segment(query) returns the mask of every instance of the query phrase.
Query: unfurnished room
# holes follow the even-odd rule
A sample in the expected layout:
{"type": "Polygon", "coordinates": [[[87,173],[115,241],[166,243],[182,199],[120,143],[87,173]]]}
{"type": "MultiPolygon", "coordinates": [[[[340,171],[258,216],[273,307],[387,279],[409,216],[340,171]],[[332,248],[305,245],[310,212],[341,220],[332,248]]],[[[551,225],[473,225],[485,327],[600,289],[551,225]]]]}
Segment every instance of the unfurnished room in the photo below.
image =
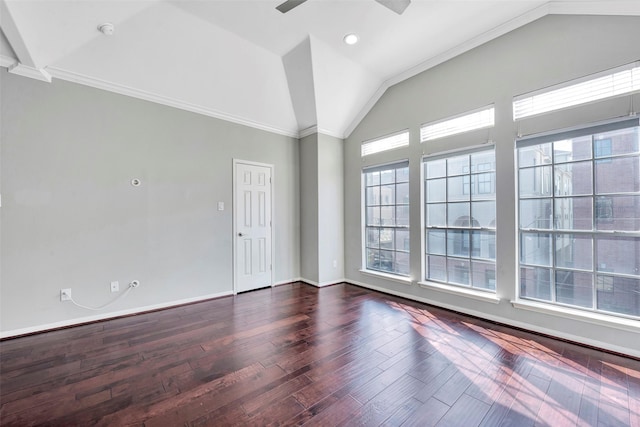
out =
{"type": "Polygon", "coordinates": [[[636,426],[640,423],[640,0],[0,0],[0,426],[103,426],[636,426]]]}

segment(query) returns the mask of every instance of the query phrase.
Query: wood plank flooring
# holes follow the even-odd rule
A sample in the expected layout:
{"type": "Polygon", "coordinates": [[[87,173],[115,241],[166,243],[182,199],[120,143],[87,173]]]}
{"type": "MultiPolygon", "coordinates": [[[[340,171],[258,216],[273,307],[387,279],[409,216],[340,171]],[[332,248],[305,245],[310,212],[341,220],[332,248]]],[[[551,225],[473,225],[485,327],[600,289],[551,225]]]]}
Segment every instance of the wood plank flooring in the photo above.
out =
{"type": "Polygon", "coordinates": [[[270,425],[343,426],[633,426],[640,427],[640,362],[515,330],[346,284],[319,289],[297,283],[161,311],[0,342],[0,425],[5,426],[51,425],[60,426],[183,426],[270,425]]]}

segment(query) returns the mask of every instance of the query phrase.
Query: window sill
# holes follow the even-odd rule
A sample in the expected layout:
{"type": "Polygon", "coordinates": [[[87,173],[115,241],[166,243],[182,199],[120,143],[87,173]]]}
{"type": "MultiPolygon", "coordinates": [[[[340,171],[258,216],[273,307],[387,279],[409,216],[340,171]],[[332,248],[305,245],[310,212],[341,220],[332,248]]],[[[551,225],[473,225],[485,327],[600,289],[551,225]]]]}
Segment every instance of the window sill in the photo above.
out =
{"type": "Polygon", "coordinates": [[[371,270],[363,269],[358,270],[364,274],[376,277],[378,277],[393,281],[407,285],[411,285],[412,281],[410,277],[400,276],[392,274],[371,270]]]}
{"type": "Polygon", "coordinates": [[[604,314],[587,312],[566,307],[561,307],[543,303],[519,299],[510,301],[514,308],[522,309],[565,318],[617,329],[634,332],[640,332],[640,323],[636,320],[612,316],[604,314]]]}
{"type": "Polygon", "coordinates": [[[459,296],[463,296],[485,302],[496,304],[500,303],[500,298],[496,295],[497,294],[459,287],[454,285],[450,285],[434,282],[422,282],[417,282],[421,287],[444,292],[459,296]]]}

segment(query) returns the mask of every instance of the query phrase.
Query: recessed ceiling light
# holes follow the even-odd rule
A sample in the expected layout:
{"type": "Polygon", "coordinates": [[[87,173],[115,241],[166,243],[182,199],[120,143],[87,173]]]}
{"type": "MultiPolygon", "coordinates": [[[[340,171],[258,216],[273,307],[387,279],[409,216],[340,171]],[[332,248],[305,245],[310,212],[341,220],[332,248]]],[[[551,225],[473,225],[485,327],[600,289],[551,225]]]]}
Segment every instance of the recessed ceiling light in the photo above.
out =
{"type": "Polygon", "coordinates": [[[357,35],[353,33],[352,33],[345,35],[343,39],[345,43],[349,45],[353,45],[357,43],[359,39],[357,35]]]}

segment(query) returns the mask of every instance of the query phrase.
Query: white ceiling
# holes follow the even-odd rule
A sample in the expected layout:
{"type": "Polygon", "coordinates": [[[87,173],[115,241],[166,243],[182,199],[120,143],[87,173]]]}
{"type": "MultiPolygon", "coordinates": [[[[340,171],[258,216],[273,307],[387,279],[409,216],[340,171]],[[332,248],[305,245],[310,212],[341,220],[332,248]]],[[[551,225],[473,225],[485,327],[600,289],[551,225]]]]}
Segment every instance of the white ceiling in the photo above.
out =
{"type": "Polygon", "coordinates": [[[414,0],[402,15],[398,15],[372,0],[310,0],[284,15],[274,9],[282,0],[0,0],[0,64],[19,74],[45,79],[49,76],[82,83],[295,137],[314,131],[345,138],[388,87],[463,52],[550,13],[577,14],[640,15],[640,0],[563,1],[515,0],[414,0]],[[105,36],[97,30],[98,24],[111,21],[115,26],[115,35],[105,36]],[[343,44],[343,36],[351,31],[359,34],[360,42],[354,46],[343,44]]]}

